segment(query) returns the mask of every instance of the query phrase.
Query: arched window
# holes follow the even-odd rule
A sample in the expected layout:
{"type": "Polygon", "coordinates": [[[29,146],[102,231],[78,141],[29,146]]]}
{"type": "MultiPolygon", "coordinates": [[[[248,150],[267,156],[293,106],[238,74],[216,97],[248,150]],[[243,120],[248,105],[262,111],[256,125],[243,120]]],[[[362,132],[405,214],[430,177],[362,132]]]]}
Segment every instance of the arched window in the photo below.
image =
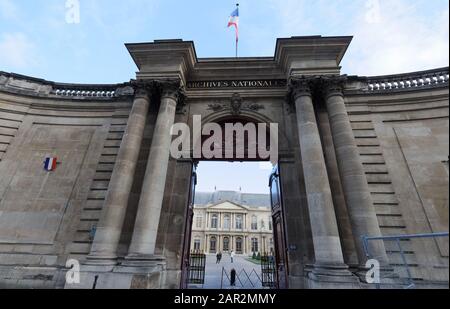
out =
{"type": "Polygon", "coordinates": [[[241,215],[237,215],[236,218],[236,223],[235,225],[237,230],[243,229],[243,216],[241,215]]]}
{"type": "Polygon", "coordinates": [[[218,216],[217,214],[213,214],[211,218],[211,228],[216,229],[218,228],[218,216]]]}
{"type": "Polygon", "coordinates": [[[224,218],[224,229],[230,229],[230,215],[225,215],[224,218]]]}
{"type": "Polygon", "coordinates": [[[236,240],[236,253],[238,254],[242,254],[242,239],[241,237],[237,237],[236,240]]]}
{"type": "Polygon", "coordinates": [[[223,242],[223,251],[227,252],[228,250],[229,252],[229,247],[230,241],[229,237],[224,237],[223,242]]]}
{"type": "Polygon", "coordinates": [[[258,228],[257,218],[254,214],[254,216],[252,216],[251,227],[252,230],[257,230],[258,228]]]}
{"type": "Polygon", "coordinates": [[[215,238],[214,236],[210,238],[210,253],[216,253],[217,249],[217,241],[216,236],[215,238]]]}

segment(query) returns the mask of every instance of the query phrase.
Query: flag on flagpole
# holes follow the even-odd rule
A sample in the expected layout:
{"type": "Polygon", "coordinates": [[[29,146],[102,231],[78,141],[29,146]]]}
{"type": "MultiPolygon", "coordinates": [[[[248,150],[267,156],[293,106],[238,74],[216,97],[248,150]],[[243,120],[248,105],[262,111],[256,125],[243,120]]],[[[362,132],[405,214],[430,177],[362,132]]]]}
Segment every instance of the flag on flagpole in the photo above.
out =
{"type": "Polygon", "coordinates": [[[237,8],[232,12],[228,23],[228,27],[230,27],[234,26],[236,31],[236,42],[240,41],[239,40],[239,6],[237,3],[237,8]]]}
{"type": "Polygon", "coordinates": [[[44,169],[47,171],[52,171],[56,170],[57,160],[57,158],[53,157],[47,157],[44,162],[44,169]]]}

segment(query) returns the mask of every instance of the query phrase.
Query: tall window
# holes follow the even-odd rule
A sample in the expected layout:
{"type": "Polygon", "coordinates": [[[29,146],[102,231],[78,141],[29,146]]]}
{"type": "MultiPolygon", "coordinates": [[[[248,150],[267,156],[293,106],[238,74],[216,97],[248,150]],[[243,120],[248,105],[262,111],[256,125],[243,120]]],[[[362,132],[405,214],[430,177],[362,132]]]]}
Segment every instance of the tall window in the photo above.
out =
{"type": "Polygon", "coordinates": [[[243,229],[243,216],[241,215],[237,215],[236,217],[236,221],[235,223],[236,229],[240,229],[239,230],[243,229]]]}
{"type": "Polygon", "coordinates": [[[215,248],[217,248],[216,244],[217,246],[217,241],[216,237],[212,236],[214,237],[211,237],[210,242],[210,253],[216,253],[217,249],[215,248]]]}
{"type": "Polygon", "coordinates": [[[274,251],[274,245],[273,238],[270,238],[269,242],[270,252],[271,253],[275,252],[274,251]]]}
{"type": "Polygon", "coordinates": [[[201,242],[200,239],[196,238],[194,241],[194,251],[200,251],[201,242]]]}
{"type": "Polygon", "coordinates": [[[229,249],[230,239],[228,237],[224,237],[223,242],[223,251],[229,251],[229,249]]]}
{"type": "Polygon", "coordinates": [[[268,220],[269,224],[269,230],[272,230],[273,228],[273,224],[272,219],[273,218],[269,217],[269,222],[268,220]]]}
{"type": "Polygon", "coordinates": [[[251,247],[252,252],[258,252],[258,239],[256,238],[252,238],[251,241],[252,246],[251,247]]]}
{"type": "Polygon", "coordinates": [[[213,214],[211,218],[211,228],[216,229],[218,228],[218,216],[217,214],[213,214]]]}
{"type": "Polygon", "coordinates": [[[256,216],[252,216],[251,229],[253,230],[257,230],[258,228],[257,218],[256,216]]]}
{"type": "Polygon", "coordinates": [[[241,237],[237,237],[236,240],[236,253],[241,254],[242,254],[242,239],[241,237]]]}
{"type": "Polygon", "coordinates": [[[225,215],[224,218],[224,229],[230,229],[230,215],[225,215]]]}
{"type": "Polygon", "coordinates": [[[202,216],[200,215],[196,217],[196,227],[198,228],[202,228],[202,216]]]}

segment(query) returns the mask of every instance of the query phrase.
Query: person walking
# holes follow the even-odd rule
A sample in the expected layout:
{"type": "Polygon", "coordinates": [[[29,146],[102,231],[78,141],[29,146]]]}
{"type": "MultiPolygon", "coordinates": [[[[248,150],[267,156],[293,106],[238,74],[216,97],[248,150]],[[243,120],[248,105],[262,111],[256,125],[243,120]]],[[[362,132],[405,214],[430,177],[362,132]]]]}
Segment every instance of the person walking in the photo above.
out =
{"type": "Polygon", "coordinates": [[[216,255],[216,264],[219,264],[220,262],[221,256],[220,258],[220,253],[219,251],[216,255]]]}
{"type": "Polygon", "coordinates": [[[222,252],[219,252],[218,261],[219,265],[222,259],[222,252]]]}
{"type": "Polygon", "coordinates": [[[230,258],[231,256],[231,263],[234,263],[234,259],[235,255],[234,251],[231,251],[230,258]]]}

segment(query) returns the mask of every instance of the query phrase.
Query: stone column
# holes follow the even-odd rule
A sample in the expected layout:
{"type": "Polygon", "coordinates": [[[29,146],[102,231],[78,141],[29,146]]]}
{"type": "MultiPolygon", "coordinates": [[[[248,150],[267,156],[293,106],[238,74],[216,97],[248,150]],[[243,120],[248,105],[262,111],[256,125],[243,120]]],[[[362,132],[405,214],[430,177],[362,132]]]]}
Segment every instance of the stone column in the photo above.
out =
{"type": "MultiPolygon", "coordinates": [[[[381,232],[372,200],[365,172],[362,164],[354,135],[344,101],[343,88],[343,79],[329,79],[324,81],[325,95],[326,102],[337,160],[341,180],[350,218],[358,256],[359,263],[363,268],[367,259],[363,247],[361,236],[381,236],[381,232]]],[[[388,261],[383,241],[369,242],[370,253],[373,257],[379,260],[381,264],[387,265],[388,261]]]]}
{"type": "Polygon", "coordinates": [[[305,79],[296,79],[291,82],[292,93],[296,109],[300,145],[310,219],[313,239],[315,259],[315,272],[319,274],[327,274],[342,270],[349,268],[344,263],[343,256],[329,181],[319,132],[317,124],[310,86],[311,82],[305,79]]]}
{"type": "Polygon", "coordinates": [[[145,88],[139,88],[136,92],[135,97],[125,133],[120,148],[109,186],[105,202],[95,236],[91,251],[87,259],[87,264],[101,264],[112,265],[116,264],[117,252],[127,208],[129,196],[131,191],[145,127],[150,103],[148,92],[145,88]]]}
{"type": "Polygon", "coordinates": [[[160,257],[154,257],[155,253],[156,241],[167,175],[167,169],[169,161],[170,149],[172,139],[171,132],[171,128],[174,123],[179,93],[179,87],[178,83],[162,83],[161,102],[154,133],[143,184],[132,239],[128,254],[127,260],[146,261],[160,260],[160,257]]]}

